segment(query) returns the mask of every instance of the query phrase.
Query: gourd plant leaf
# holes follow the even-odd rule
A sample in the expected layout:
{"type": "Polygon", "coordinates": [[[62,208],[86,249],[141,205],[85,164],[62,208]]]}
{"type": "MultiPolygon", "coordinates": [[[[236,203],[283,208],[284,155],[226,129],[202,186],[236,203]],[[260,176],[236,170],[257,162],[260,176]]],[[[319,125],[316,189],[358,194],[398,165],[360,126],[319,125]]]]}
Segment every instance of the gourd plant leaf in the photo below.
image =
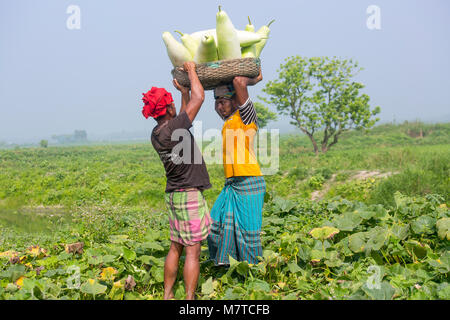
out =
{"type": "Polygon", "coordinates": [[[337,216],[333,221],[333,225],[337,228],[342,231],[352,231],[361,223],[363,219],[359,215],[352,212],[346,212],[341,215],[337,216]]]}
{"type": "Polygon", "coordinates": [[[21,265],[13,265],[8,268],[8,269],[1,273],[0,274],[0,279],[3,278],[10,278],[8,279],[12,282],[14,282],[18,279],[25,274],[25,266],[20,264],[21,265]]]}
{"type": "Polygon", "coordinates": [[[305,262],[311,261],[310,260],[311,249],[308,245],[304,244],[300,244],[302,245],[298,246],[298,252],[297,254],[300,259],[305,262]]]}
{"type": "Polygon", "coordinates": [[[366,236],[364,232],[359,232],[357,233],[351,234],[348,238],[348,245],[351,250],[355,253],[361,252],[364,251],[366,242],[366,236]]]}
{"type": "Polygon", "coordinates": [[[432,217],[425,215],[426,216],[421,216],[416,219],[412,222],[411,227],[414,233],[419,234],[431,234],[435,232],[436,219],[432,217]]]}
{"type": "Polygon", "coordinates": [[[105,292],[107,288],[107,286],[102,285],[99,283],[94,279],[88,279],[86,282],[81,285],[80,290],[82,292],[87,294],[96,295],[101,294],[105,292]]]}
{"type": "Polygon", "coordinates": [[[110,263],[114,261],[116,257],[115,255],[104,255],[106,256],[102,256],[102,262],[105,264],[110,263]]]}
{"type": "Polygon", "coordinates": [[[409,240],[405,242],[405,246],[408,250],[412,251],[417,258],[421,259],[427,256],[428,249],[430,249],[430,247],[428,245],[424,244],[412,239],[409,240]]]}
{"type": "Polygon", "coordinates": [[[122,248],[124,258],[129,261],[132,261],[136,259],[136,252],[133,251],[125,247],[122,248]]]}
{"type": "Polygon", "coordinates": [[[248,288],[250,290],[266,292],[270,292],[270,284],[265,281],[259,279],[255,279],[255,280],[249,283],[248,288]]]}
{"type": "Polygon", "coordinates": [[[249,299],[252,300],[272,300],[272,296],[264,292],[259,290],[254,290],[256,291],[251,292],[249,299]]]}
{"type": "Polygon", "coordinates": [[[366,243],[366,249],[375,250],[380,250],[385,243],[388,236],[388,235],[387,231],[383,228],[378,226],[374,228],[373,228],[367,232],[366,233],[367,242],[366,243]]]}
{"type": "Polygon", "coordinates": [[[213,283],[213,279],[211,276],[207,281],[202,284],[201,288],[202,294],[209,295],[213,293],[214,291],[213,283]]]}
{"type": "Polygon", "coordinates": [[[361,287],[364,292],[372,299],[377,300],[391,300],[395,293],[395,289],[390,283],[386,281],[382,281],[379,285],[378,287],[374,286],[369,288],[366,283],[361,287]]]}
{"type": "Polygon", "coordinates": [[[289,271],[294,274],[295,274],[302,271],[302,270],[296,262],[292,262],[288,264],[289,271]]]}
{"type": "Polygon", "coordinates": [[[308,233],[315,239],[323,241],[327,239],[331,238],[338,233],[339,233],[339,229],[333,227],[325,226],[326,227],[316,228],[315,228],[308,233]]]}
{"type": "Polygon", "coordinates": [[[161,232],[159,230],[155,230],[151,228],[150,228],[146,231],[145,238],[147,241],[152,242],[156,240],[160,239],[161,236],[161,232]]]}
{"type": "Polygon", "coordinates": [[[324,252],[320,250],[312,249],[311,252],[311,261],[314,262],[318,262],[325,257],[325,256],[324,252]]]}
{"type": "Polygon", "coordinates": [[[327,251],[325,255],[325,264],[329,267],[338,267],[342,265],[343,263],[341,259],[340,260],[339,255],[337,251],[327,251]]]}
{"type": "Polygon", "coordinates": [[[446,251],[446,252],[436,259],[431,258],[429,253],[427,262],[430,265],[434,268],[439,272],[445,274],[450,272],[450,252],[446,251]]]}
{"type": "Polygon", "coordinates": [[[274,202],[273,200],[274,205],[274,209],[275,213],[287,213],[291,211],[296,205],[296,203],[290,200],[287,200],[280,197],[275,197],[274,202]]]}
{"type": "Polygon", "coordinates": [[[390,230],[391,234],[395,236],[398,240],[404,240],[408,236],[410,227],[409,224],[402,225],[398,224],[393,224],[390,230]]]}
{"type": "Polygon", "coordinates": [[[401,209],[405,207],[408,201],[408,197],[402,194],[398,191],[394,193],[394,199],[397,209],[401,209]]]}
{"type": "Polygon", "coordinates": [[[445,217],[437,221],[436,226],[438,233],[439,238],[442,240],[447,239],[445,240],[450,240],[450,218],[445,217]]]}
{"type": "Polygon", "coordinates": [[[443,300],[450,300],[450,285],[447,283],[443,283],[443,289],[440,289],[438,292],[438,297],[443,300]]]}
{"type": "Polygon", "coordinates": [[[358,209],[353,212],[356,214],[357,214],[365,220],[367,220],[371,219],[371,218],[376,216],[376,212],[371,210],[367,208],[362,208],[364,209],[358,209]]]}
{"type": "Polygon", "coordinates": [[[386,217],[389,217],[387,210],[380,204],[376,204],[378,205],[371,206],[371,208],[375,214],[374,217],[380,219],[382,219],[386,217]]]}
{"type": "Polygon", "coordinates": [[[151,268],[150,272],[158,284],[164,282],[164,269],[158,268],[151,268]]]}
{"type": "Polygon", "coordinates": [[[249,270],[249,266],[247,261],[242,261],[237,265],[236,269],[237,273],[243,276],[245,276],[247,275],[249,270]]]}
{"type": "Polygon", "coordinates": [[[97,265],[103,262],[103,260],[102,256],[88,256],[88,263],[92,265],[97,265]]]}
{"type": "Polygon", "coordinates": [[[144,249],[148,249],[158,251],[164,251],[164,247],[163,247],[157,242],[146,242],[142,244],[142,246],[144,249]]]}

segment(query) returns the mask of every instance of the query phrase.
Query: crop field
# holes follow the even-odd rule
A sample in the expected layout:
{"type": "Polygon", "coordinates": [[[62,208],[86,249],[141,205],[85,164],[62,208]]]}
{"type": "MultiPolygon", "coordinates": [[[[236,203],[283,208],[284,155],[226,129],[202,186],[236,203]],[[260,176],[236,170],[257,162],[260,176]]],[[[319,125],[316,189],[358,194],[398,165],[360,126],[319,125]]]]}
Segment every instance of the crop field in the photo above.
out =
{"type": "MultiPolygon", "coordinates": [[[[203,243],[197,299],[450,299],[449,273],[450,269],[450,212],[449,208],[450,172],[450,124],[426,124],[412,123],[380,125],[368,131],[353,131],[343,134],[340,142],[327,153],[316,156],[307,137],[299,135],[283,135],[280,139],[280,167],[277,174],[266,177],[267,191],[263,212],[263,255],[260,262],[254,265],[232,260],[229,268],[216,267],[208,259],[207,244],[203,243]]],[[[163,167],[150,142],[135,144],[97,145],[0,150],[0,299],[163,299],[164,260],[170,245],[168,220],[164,200],[165,175],[163,167]]],[[[204,192],[210,209],[223,186],[224,180],[222,165],[207,165],[213,188],[204,192]]],[[[181,265],[174,295],[178,299],[185,297],[181,265]]]]}

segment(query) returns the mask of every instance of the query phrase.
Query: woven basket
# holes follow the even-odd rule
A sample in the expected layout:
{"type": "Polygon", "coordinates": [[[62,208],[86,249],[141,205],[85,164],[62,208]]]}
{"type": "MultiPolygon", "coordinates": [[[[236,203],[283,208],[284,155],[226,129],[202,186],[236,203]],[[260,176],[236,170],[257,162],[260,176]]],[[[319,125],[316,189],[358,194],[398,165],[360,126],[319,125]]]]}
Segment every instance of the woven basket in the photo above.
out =
{"type": "MultiPolygon", "coordinates": [[[[211,90],[221,85],[231,83],[236,76],[243,76],[251,78],[257,77],[259,74],[261,63],[259,58],[245,58],[241,59],[234,59],[211,62],[196,65],[196,71],[200,81],[202,84],[205,90],[211,90]]],[[[182,67],[177,67],[172,70],[172,77],[177,80],[179,84],[186,87],[190,87],[190,83],[187,72],[186,73],[182,67]]]]}

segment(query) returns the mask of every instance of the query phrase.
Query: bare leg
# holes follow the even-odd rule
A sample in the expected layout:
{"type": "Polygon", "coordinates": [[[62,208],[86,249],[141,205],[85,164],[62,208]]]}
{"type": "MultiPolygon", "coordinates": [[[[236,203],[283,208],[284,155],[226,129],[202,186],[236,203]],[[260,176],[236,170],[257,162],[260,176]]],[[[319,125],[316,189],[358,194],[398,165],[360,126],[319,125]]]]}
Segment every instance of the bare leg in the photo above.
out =
{"type": "Polygon", "coordinates": [[[195,300],[195,290],[197,286],[199,276],[200,268],[199,260],[201,251],[201,245],[202,244],[198,243],[192,246],[186,246],[186,258],[183,272],[185,284],[186,300],[195,300]]]}
{"type": "Polygon", "coordinates": [[[164,270],[164,300],[169,300],[174,298],[173,289],[174,284],[176,280],[178,269],[179,259],[181,255],[184,247],[180,244],[172,241],[168,254],[165,261],[164,270]]]}

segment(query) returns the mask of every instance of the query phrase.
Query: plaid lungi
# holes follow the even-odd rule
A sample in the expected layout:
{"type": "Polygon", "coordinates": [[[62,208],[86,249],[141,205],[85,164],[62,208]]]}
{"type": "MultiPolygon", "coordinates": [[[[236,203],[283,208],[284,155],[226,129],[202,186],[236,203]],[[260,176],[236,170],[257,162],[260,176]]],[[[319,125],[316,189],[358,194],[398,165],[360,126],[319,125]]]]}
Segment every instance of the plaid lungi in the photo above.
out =
{"type": "Polygon", "coordinates": [[[211,219],[207,204],[202,192],[196,189],[191,189],[187,190],[177,190],[173,192],[166,193],[165,196],[166,203],[169,213],[170,235],[170,239],[185,246],[191,246],[206,239],[210,231],[211,223],[211,219]]]}
{"type": "Polygon", "coordinates": [[[262,210],[264,202],[264,197],[266,189],[265,181],[262,176],[247,176],[228,178],[223,189],[215,203],[211,211],[211,217],[213,221],[210,234],[208,238],[208,243],[210,258],[214,261],[216,265],[229,264],[229,255],[239,261],[247,261],[250,263],[255,264],[260,261],[256,258],[262,255],[261,235],[262,217],[262,210]]]}

